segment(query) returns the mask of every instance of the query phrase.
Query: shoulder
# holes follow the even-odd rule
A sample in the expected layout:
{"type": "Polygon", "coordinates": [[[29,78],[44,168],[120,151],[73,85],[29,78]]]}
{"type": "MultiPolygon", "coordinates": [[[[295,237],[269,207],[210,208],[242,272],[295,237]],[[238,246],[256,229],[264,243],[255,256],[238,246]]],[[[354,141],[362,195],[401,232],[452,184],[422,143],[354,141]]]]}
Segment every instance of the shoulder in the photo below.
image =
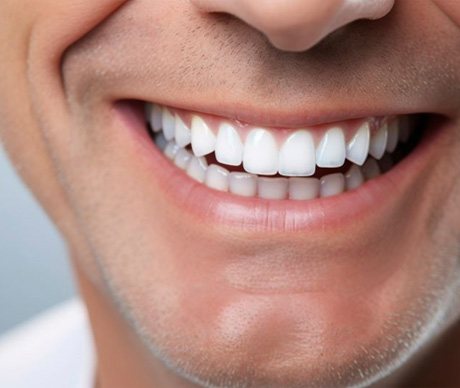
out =
{"type": "Polygon", "coordinates": [[[91,333],[84,304],[78,299],[73,299],[50,309],[29,321],[0,336],[0,387],[26,388],[33,387],[39,388],[44,387],[50,388],[57,387],[85,388],[90,387],[92,378],[95,359],[91,333]]]}

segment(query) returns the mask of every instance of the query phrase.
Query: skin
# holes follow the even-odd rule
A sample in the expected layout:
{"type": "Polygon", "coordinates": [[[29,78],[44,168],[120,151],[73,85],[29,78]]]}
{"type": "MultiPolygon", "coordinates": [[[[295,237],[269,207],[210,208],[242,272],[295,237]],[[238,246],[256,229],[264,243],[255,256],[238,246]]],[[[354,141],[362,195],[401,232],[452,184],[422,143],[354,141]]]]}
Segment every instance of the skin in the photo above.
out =
{"type": "Polygon", "coordinates": [[[454,361],[460,357],[459,317],[460,313],[460,188],[458,156],[460,149],[460,7],[456,1],[397,1],[389,13],[373,20],[357,21],[337,31],[329,19],[339,5],[339,1],[266,1],[257,9],[248,1],[99,1],[39,0],[32,6],[21,0],[2,0],[0,7],[0,135],[17,169],[65,237],[91,321],[98,353],[97,387],[277,386],[418,385],[458,386],[460,381],[454,361]],[[272,232],[197,221],[197,216],[174,204],[139,154],[138,144],[123,129],[113,110],[116,102],[128,98],[159,102],[168,105],[194,107],[209,106],[235,118],[255,110],[260,120],[270,111],[282,120],[299,111],[312,111],[310,119],[341,117],[352,107],[364,110],[383,110],[389,113],[436,112],[447,120],[445,132],[432,154],[433,160],[423,176],[415,178],[408,193],[398,196],[386,210],[342,230],[332,228],[308,233],[290,230],[272,232]]]}

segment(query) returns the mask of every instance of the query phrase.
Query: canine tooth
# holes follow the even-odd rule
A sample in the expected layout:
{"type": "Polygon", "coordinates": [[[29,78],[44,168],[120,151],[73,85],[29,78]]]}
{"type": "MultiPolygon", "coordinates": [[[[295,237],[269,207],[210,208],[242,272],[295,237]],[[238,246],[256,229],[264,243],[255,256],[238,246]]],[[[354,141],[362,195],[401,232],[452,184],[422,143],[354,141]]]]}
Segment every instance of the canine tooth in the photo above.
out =
{"type": "Polygon", "coordinates": [[[387,152],[392,153],[395,149],[397,145],[399,137],[399,126],[397,118],[390,123],[388,125],[388,136],[386,150],[387,152]]]}
{"type": "Polygon", "coordinates": [[[330,174],[323,176],[320,180],[320,197],[327,197],[339,194],[343,192],[345,188],[345,179],[343,173],[333,173],[335,174],[330,174]]]}
{"type": "Polygon", "coordinates": [[[380,175],[381,173],[380,168],[378,164],[375,159],[371,158],[368,158],[364,165],[362,167],[362,172],[366,180],[369,180],[374,178],[380,175]]]}
{"type": "Polygon", "coordinates": [[[164,152],[165,156],[172,160],[174,160],[177,153],[180,148],[174,141],[170,141],[166,146],[163,152],[164,152]]]}
{"type": "Polygon", "coordinates": [[[385,152],[387,144],[388,134],[388,124],[384,123],[371,138],[369,150],[369,154],[373,156],[376,159],[380,159],[385,152]]]}
{"type": "Polygon", "coordinates": [[[166,147],[168,143],[168,142],[164,136],[163,133],[160,132],[155,135],[155,143],[159,149],[161,149],[163,152],[166,147]]]}
{"type": "Polygon", "coordinates": [[[217,161],[224,164],[236,166],[241,164],[243,156],[243,145],[239,135],[233,126],[227,123],[222,123],[219,128],[219,129],[215,146],[215,154],[217,161]]]}
{"type": "Polygon", "coordinates": [[[308,130],[298,130],[290,135],[286,140],[282,146],[279,155],[279,172],[281,175],[294,176],[308,176],[314,174],[316,166],[316,161],[314,141],[312,136],[308,130]]]}
{"type": "Polygon", "coordinates": [[[224,191],[228,191],[229,183],[229,171],[222,167],[214,164],[212,164],[207,168],[206,173],[205,181],[205,185],[216,190],[224,191]]]}
{"type": "Polygon", "coordinates": [[[352,165],[345,175],[346,186],[347,190],[353,190],[361,186],[364,181],[364,178],[360,168],[356,165],[352,165]]]}
{"type": "Polygon", "coordinates": [[[368,155],[369,150],[370,136],[370,130],[369,123],[365,121],[360,127],[352,138],[347,145],[346,154],[347,159],[355,164],[362,165],[365,161],[368,155]]]}
{"type": "Polygon", "coordinates": [[[316,154],[316,164],[320,167],[325,167],[330,168],[339,167],[344,164],[346,154],[345,149],[345,139],[344,134],[342,128],[335,127],[328,130],[324,135],[317,149],[316,154]]]}
{"type": "Polygon", "coordinates": [[[216,137],[212,131],[206,123],[201,117],[195,115],[192,119],[191,126],[191,140],[193,153],[197,156],[203,156],[208,154],[214,151],[216,141],[216,137]]]}
{"type": "Polygon", "coordinates": [[[320,184],[319,180],[316,178],[289,178],[289,199],[300,200],[307,200],[316,198],[319,196],[320,184]]]}
{"type": "Polygon", "coordinates": [[[205,179],[207,167],[207,163],[205,158],[203,157],[198,157],[192,156],[188,164],[187,169],[186,171],[188,175],[197,181],[201,183],[203,183],[205,179]]]}
{"type": "Polygon", "coordinates": [[[255,196],[257,192],[257,177],[251,174],[246,173],[234,172],[229,173],[229,188],[232,193],[243,196],[255,196]]]}
{"type": "Polygon", "coordinates": [[[174,138],[175,132],[175,121],[174,117],[168,109],[164,108],[163,107],[162,122],[163,132],[165,137],[167,140],[171,140],[174,138]]]}
{"type": "Polygon", "coordinates": [[[276,142],[272,134],[268,131],[262,128],[257,128],[250,131],[245,142],[243,154],[243,166],[246,171],[254,174],[273,175],[278,172],[278,160],[279,154],[276,142]]]}
{"type": "Polygon", "coordinates": [[[288,192],[288,178],[274,178],[260,177],[257,179],[258,185],[258,195],[260,198],[271,199],[286,199],[288,192]]]}
{"type": "Polygon", "coordinates": [[[175,118],[175,138],[176,142],[180,147],[184,147],[191,143],[191,132],[190,130],[179,116],[176,113],[175,118]]]}
{"type": "Polygon", "coordinates": [[[190,152],[183,148],[179,148],[179,149],[176,154],[174,160],[175,165],[180,168],[184,170],[185,170],[192,156],[190,152]]]}
{"type": "Polygon", "coordinates": [[[162,109],[159,105],[153,104],[153,105],[150,111],[150,115],[149,119],[151,127],[155,133],[161,130],[162,126],[162,109]]]}

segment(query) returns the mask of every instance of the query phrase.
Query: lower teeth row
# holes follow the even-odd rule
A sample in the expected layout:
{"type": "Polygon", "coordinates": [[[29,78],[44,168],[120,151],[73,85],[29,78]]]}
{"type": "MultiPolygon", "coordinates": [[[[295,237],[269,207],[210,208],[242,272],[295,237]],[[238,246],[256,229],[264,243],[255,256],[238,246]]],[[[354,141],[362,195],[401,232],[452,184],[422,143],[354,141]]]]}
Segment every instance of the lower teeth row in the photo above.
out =
{"type": "MultiPolygon", "coordinates": [[[[264,177],[242,172],[231,172],[217,164],[208,164],[204,157],[196,157],[188,150],[180,147],[173,141],[167,141],[161,132],[155,136],[155,143],[163,152],[166,157],[171,160],[179,168],[185,171],[188,176],[212,189],[248,197],[256,197],[268,199],[281,199],[304,200],[337,195],[347,191],[355,190],[368,180],[375,178],[381,174],[381,169],[375,158],[369,157],[362,167],[353,164],[346,173],[334,173],[325,175],[320,178],[308,177],[264,177]]],[[[392,164],[391,159],[383,157],[381,163],[392,164]]]]}

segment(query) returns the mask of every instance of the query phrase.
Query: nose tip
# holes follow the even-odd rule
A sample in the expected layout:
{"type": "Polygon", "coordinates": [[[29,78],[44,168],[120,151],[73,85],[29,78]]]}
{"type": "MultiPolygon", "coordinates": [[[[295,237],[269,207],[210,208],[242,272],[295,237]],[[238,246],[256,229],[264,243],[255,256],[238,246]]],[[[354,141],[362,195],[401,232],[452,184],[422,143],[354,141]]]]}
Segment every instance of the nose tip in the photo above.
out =
{"type": "Polygon", "coordinates": [[[256,0],[191,0],[200,8],[208,12],[223,12],[231,14],[263,33],[276,48],[287,51],[303,51],[308,50],[332,32],[358,19],[379,19],[389,13],[394,4],[394,0],[256,0]]]}

